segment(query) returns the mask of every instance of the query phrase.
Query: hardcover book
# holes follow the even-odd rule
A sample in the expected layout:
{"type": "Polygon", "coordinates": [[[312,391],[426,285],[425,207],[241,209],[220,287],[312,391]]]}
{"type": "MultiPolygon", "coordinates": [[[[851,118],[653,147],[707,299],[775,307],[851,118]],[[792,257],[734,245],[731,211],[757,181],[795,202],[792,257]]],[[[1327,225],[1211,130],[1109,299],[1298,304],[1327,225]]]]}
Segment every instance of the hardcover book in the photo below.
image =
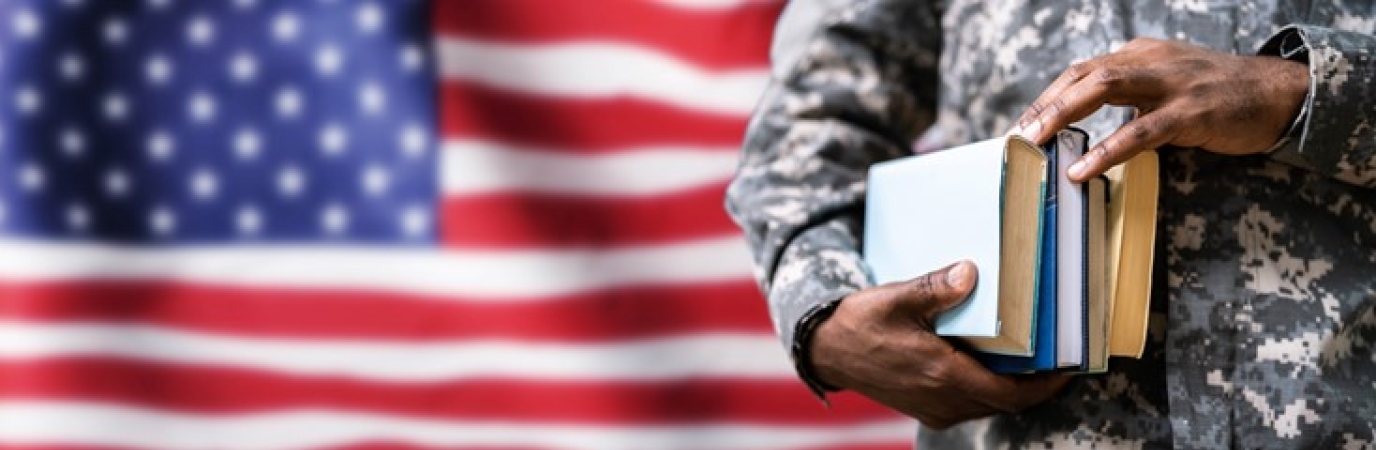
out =
{"type": "Polygon", "coordinates": [[[1149,309],[1159,183],[1159,161],[1155,150],[1141,153],[1107,173],[1110,180],[1109,237],[1110,243],[1107,258],[1110,269],[1109,290],[1112,296],[1110,354],[1114,356],[1140,357],[1144,349],[1149,309]]]}
{"type": "Polygon", "coordinates": [[[980,277],[968,300],[939,316],[935,324],[938,335],[958,337],[975,349],[990,353],[1031,357],[1036,342],[1033,338],[1038,290],[1043,210],[1049,158],[1040,147],[1016,135],[873,165],[870,171],[866,213],[864,254],[878,283],[909,279],[967,258],[977,265],[980,277]]]}

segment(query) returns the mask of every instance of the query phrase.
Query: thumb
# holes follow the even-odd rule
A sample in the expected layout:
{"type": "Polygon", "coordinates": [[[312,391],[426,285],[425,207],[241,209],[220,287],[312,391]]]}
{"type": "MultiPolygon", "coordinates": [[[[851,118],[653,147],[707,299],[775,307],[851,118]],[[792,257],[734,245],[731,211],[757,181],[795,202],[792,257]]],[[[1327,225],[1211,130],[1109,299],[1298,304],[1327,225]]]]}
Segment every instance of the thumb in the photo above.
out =
{"type": "Polygon", "coordinates": [[[900,284],[902,290],[899,294],[899,303],[906,306],[905,310],[916,314],[920,318],[928,323],[934,322],[935,316],[960,304],[970,295],[977,281],[977,267],[969,260],[962,260],[945,268],[934,271],[900,284]]]}

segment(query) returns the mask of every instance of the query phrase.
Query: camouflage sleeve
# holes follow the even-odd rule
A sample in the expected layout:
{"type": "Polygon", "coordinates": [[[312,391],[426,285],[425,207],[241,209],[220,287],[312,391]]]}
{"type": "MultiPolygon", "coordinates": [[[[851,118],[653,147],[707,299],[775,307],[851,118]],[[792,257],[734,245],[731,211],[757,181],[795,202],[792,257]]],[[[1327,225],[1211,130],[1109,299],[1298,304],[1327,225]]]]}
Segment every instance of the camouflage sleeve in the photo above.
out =
{"type": "MultiPolygon", "coordinates": [[[[909,0],[880,0],[850,3],[825,16],[814,15],[812,38],[796,41],[804,49],[792,53],[789,66],[774,71],[774,78],[756,111],[746,136],[740,168],[727,193],[727,209],[745,232],[755,258],[758,279],[767,296],[774,325],[785,346],[792,346],[799,319],[815,308],[871,284],[859,251],[866,173],[871,163],[908,154],[911,142],[934,120],[940,25],[930,4],[909,0]]],[[[786,14],[779,26],[798,26],[786,14]]]]}
{"type": "Polygon", "coordinates": [[[1311,79],[1310,90],[1303,107],[1299,121],[1288,136],[1290,140],[1272,153],[1276,159],[1307,167],[1341,181],[1364,187],[1376,187],[1376,85],[1371,81],[1376,72],[1376,36],[1309,25],[1292,25],[1284,28],[1262,46],[1260,53],[1276,55],[1295,60],[1308,61],[1311,79]]]}

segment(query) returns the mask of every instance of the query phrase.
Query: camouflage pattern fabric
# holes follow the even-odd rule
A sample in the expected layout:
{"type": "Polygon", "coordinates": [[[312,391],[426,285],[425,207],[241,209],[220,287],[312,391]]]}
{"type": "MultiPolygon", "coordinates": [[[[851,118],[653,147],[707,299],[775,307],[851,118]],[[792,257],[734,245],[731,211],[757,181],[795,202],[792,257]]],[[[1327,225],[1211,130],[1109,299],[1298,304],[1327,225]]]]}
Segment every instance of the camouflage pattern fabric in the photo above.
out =
{"type": "MultiPolygon", "coordinates": [[[[859,252],[867,166],[910,153],[914,140],[925,133],[943,148],[1003,134],[1026,106],[1066,65],[1112,51],[1136,36],[1180,39],[1222,51],[1307,58],[1313,80],[1304,116],[1287,139],[1269,154],[1233,158],[1182,148],[1161,149],[1162,180],[1149,342],[1143,360],[1114,359],[1109,374],[1080,377],[1055,399],[1023,413],[973,421],[945,431],[918,430],[920,449],[996,448],[1372,448],[1376,438],[1376,135],[1376,36],[1376,6],[1373,2],[1249,1],[954,0],[937,5],[911,0],[844,1],[798,0],[781,19],[774,79],[751,124],[738,175],[729,189],[727,207],[748,235],[779,336],[790,346],[798,319],[811,308],[873,284],[859,252]]],[[[1130,112],[1108,107],[1079,124],[1096,142],[1124,122],[1130,112]]]]}

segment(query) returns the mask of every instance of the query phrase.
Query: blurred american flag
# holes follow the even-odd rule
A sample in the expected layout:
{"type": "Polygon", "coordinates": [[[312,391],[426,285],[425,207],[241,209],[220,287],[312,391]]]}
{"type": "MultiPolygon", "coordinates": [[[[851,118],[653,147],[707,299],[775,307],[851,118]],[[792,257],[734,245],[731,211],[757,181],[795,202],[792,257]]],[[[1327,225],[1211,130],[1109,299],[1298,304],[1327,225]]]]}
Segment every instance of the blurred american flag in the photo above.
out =
{"type": "Polygon", "coordinates": [[[720,208],[746,119],[767,78],[767,42],[781,3],[736,0],[299,0],[0,0],[0,447],[201,448],[361,447],[575,449],[905,449],[912,424],[856,397],[840,396],[827,412],[795,380],[752,282],[743,242],[720,208]]]}

